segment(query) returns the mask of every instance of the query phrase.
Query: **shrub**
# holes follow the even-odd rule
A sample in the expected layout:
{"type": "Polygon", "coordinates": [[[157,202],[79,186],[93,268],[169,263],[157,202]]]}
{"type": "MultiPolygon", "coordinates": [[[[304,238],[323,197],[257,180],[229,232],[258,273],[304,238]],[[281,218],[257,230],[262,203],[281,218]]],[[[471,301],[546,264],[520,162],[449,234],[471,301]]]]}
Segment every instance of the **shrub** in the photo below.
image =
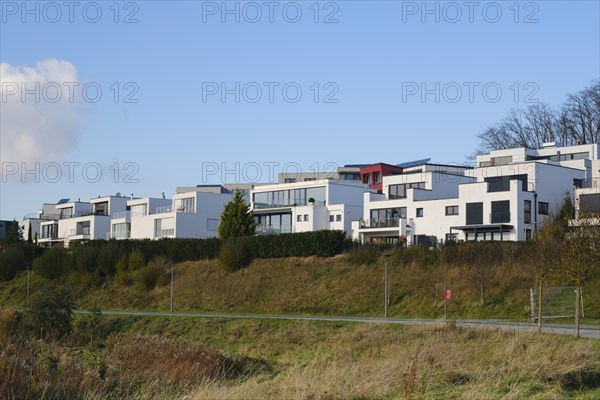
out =
{"type": "Polygon", "coordinates": [[[128,262],[128,269],[132,271],[134,271],[142,268],[145,264],[145,260],[144,255],[140,249],[136,248],[129,253],[128,262]]]}
{"type": "Polygon", "coordinates": [[[5,281],[11,280],[15,277],[17,272],[24,269],[25,265],[24,258],[22,252],[18,249],[8,249],[1,253],[0,254],[0,280],[5,281]]]}
{"type": "Polygon", "coordinates": [[[240,239],[231,238],[223,243],[219,255],[219,260],[222,266],[226,271],[233,272],[249,265],[252,259],[252,255],[245,241],[240,239]]]}
{"type": "Polygon", "coordinates": [[[134,281],[137,287],[141,289],[150,290],[154,288],[158,285],[161,286],[167,284],[170,278],[168,277],[167,270],[170,261],[163,257],[156,257],[145,267],[135,272],[134,277],[134,281]]]}
{"type": "Polygon", "coordinates": [[[75,270],[79,272],[92,273],[96,272],[96,268],[98,253],[98,249],[94,247],[82,245],[76,246],[73,251],[73,265],[75,270]]]}
{"type": "Polygon", "coordinates": [[[349,263],[353,265],[368,265],[376,263],[380,255],[382,255],[385,250],[385,248],[381,246],[373,244],[364,244],[348,252],[346,256],[349,263]]]}
{"type": "Polygon", "coordinates": [[[73,310],[74,304],[72,293],[64,289],[56,289],[48,287],[45,289],[37,292],[31,296],[29,309],[26,315],[26,319],[31,328],[31,331],[43,338],[59,338],[64,336],[70,332],[72,327],[73,310]]]}
{"type": "Polygon", "coordinates": [[[67,273],[69,269],[70,259],[66,249],[57,246],[47,251],[40,257],[34,260],[33,269],[39,275],[47,279],[55,279],[61,277],[67,273]]]}
{"type": "Polygon", "coordinates": [[[253,257],[260,258],[265,258],[314,256],[329,257],[340,253],[344,246],[344,239],[345,235],[343,231],[335,230],[320,230],[322,231],[283,234],[275,235],[261,235],[244,238],[243,239],[248,246],[253,257]]]}

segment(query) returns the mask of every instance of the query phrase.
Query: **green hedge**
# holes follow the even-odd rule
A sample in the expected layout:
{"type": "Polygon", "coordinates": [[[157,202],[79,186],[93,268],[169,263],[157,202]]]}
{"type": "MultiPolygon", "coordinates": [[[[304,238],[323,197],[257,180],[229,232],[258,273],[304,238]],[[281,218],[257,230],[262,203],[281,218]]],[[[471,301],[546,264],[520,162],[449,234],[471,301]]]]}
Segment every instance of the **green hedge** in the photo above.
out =
{"type": "MultiPolygon", "coordinates": [[[[159,258],[174,262],[179,262],[218,258],[224,241],[215,238],[207,239],[172,239],[150,240],[97,240],[76,244],[69,250],[58,247],[47,250],[43,255],[35,260],[33,269],[49,279],[62,277],[72,272],[82,274],[91,274],[101,279],[121,273],[123,279],[131,279],[131,274],[152,260],[159,258]]],[[[274,235],[259,235],[240,238],[240,244],[250,258],[265,258],[318,256],[329,257],[341,253],[344,248],[344,232],[324,230],[323,231],[274,235]]],[[[243,259],[241,263],[235,261],[233,270],[246,263],[246,257],[234,252],[235,257],[243,259]]],[[[7,267],[6,280],[15,275],[7,267]]],[[[233,249],[229,249],[221,258],[232,254],[233,249]]]]}
{"type": "Polygon", "coordinates": [[[345,235],[343,231],[335,230],[320,230],[322,231],[271,235],[259,235],[244,238],[249,249],[253,256],[257,258],[273,258],[299,256],[297,257],[314,256],[330,257],[342,252],[344,244],[345,235]]]}

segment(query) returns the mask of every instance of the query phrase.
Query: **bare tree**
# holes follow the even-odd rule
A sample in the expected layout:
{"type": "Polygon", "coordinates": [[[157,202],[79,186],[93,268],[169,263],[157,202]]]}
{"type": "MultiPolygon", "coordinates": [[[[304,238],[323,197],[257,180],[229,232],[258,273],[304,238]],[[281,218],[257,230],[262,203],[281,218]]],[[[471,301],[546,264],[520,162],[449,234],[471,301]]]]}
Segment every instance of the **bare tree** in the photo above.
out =
{"type": "Polygon", "coordinates": [[[565,278],[572,282],[576,285],[575,326],[575,336],[579,337],[581,310],[581,292],[582,286],[586,280],[596,273],[600,272],[600,226],[598,226],[596,220],[584,216],[572,221],[572,231],[565,242],[564,249],[561,253],[561,272],[565,278]]]}
{"type": "Polygon", "coordinates": [[[544,103],[529,106],[527,109],[514,109],[501,121],[486,129],[478,135],[480,144],[476,153],[481,154],[494,150],[520,147],[539,148],[545,142],[558,141],[562,145],[598,143],[600,138],[600,81],[594,81],[590,86],[575,94],[569,94],[566,101],[562,106],[555,109],[544,103]]]}

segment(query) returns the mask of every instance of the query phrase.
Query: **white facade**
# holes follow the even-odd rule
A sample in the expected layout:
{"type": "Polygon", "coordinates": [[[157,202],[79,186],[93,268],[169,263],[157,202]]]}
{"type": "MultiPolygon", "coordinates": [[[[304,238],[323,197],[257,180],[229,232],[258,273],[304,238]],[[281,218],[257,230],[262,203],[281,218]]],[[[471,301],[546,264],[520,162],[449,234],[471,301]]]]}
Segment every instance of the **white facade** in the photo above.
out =
{"type": "Polygon", "coordinates": [[[182,191],[174,195],[172,199],[143,198],[129,201],[130,213],[111,221],[111,237],[118,239],[149,239],[172,238],[207,238],[217,236],[220,217],[226,204],[233,198],[233,194],[216,191],[204,191],[195,190],[186,192],[182,191]]]}
{"type": "MultiPolygon", "coordinates": [[[[39,240],[42,236],[41,226],[43,222],[54,221],[58,221],[59,217],[56,208],[56,204],[52,203],[44,203],[41,209],[36,213],[25,215],[22,220],[21,225],[23,232],[23,237],[26,241],[30,237],[33,243],[39,243],[39,240]]],[[[51,236],[51,230],[46,229],[45,232],[46,236],[51,236]]]]}
{"type": "Polygon", "coordinates": [[[71,241],[80,240],[85,240],[106,239],[110,231],[111,220],[111,216],[126,211],[128,198],[119,196],[106,196],[93,199],[88,203],[84,202],[71,202],[57,205],[56,208],[59,212],[59,217],[57,231],[57,235],[59,240],[64,242],[65,247],[68,247],[71,241]]]}
{"type": "Polygon", "coordinates": [[[408,244],[436,244],[450,239],[463,240],[525,240],[531,238],[536,228],[550,215],[558,211],[566,194],[574,196],[574,184],[587,179],[592,173],[592,160],[598,158],[598,145],[587,145],[560,148],[548,147],[537,150],[523,148],[497,151],[477,157],[477,168],[460,170],[435,169],[429,164],[405,170],[402,175],[383,177],[383,194],[365,194],[365,205],[362,220],[355,222],[353,238],[357,240],[395,242],[404,236],[408,244]],[[416,174],[415,169],[422,169],[416,174]]]}
{"type": "Polygon", "coordinates": [[[352,221],[361,217],[363,210],[363,193],[368,192],[374,192],[358,181],[326,179],[328,180],[308,181],[292,183],[268,185],[257,187],[252,191],[252,200],[251,207],[257,223],[257,233],[277,233],[300,232],[323,230],[343,230],[350,236],[352,227],[352,221]]]}

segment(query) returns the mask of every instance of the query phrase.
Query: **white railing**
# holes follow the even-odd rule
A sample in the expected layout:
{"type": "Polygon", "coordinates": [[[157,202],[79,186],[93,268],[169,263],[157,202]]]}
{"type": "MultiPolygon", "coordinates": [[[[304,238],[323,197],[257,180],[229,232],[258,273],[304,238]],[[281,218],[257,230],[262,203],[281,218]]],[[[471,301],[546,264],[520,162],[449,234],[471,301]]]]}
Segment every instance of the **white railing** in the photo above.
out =
{"type": "Polygon", "coordinates": [[[175,234],[175,229],[173,228],[169,229],[162,229],[160,233],[160,237],[163,238],[173,237],[175,234]]]}
{"type": "Polygon", "coordinates": [[[131,235],[130,231],[125,231],[127,232],[108,232],[106,236],[107,239],[129,239],[131,235]]]}
{"type": "Polygon", "coordinates": [[[124,211],[120,212],[116,212],[114,214],[113,212],[112,219],[126,219],[130,217],[130,211],[124,211]]]}
{"type": "Polygon", "coordinates": [[[173,211],[173,207],[171,206],[163,206],[155,208],[155,214],[159,214],[172,212],[173,211]]]}

